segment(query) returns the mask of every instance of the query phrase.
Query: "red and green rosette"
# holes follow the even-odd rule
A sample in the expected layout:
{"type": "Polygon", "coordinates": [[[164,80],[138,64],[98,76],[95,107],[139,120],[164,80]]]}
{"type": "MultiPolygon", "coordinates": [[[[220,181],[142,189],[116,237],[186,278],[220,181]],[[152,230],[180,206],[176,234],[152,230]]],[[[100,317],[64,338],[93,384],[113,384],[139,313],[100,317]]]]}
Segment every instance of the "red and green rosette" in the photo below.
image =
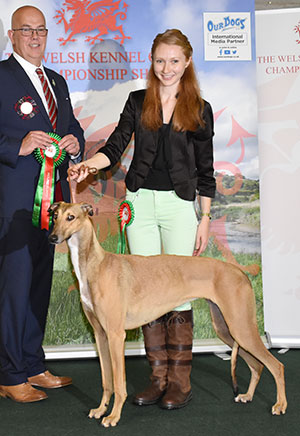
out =
{"type": "Polygon", "coordinates": [[[120,231],[117,252],[123,254],[125,253],[126,244],[125,233],[126,226],[128,226],[133,222],[134,218],[134,211],[133,204],[129,201],[124,201],[120,204],[118,212],[118,219],[120,223],[120,231]]]}
{"type": "Polygon", "coordinates": [[[67,152],[63,149],[61,150],[58,145],[61,137],[55,133],[51,132],[47,134],[52,138],[52,145],[45,150],[40,148],[35,149],[34,152],[35,157],[41,165],[41,169],[35,196],[32,218],[32,222],[35,227],[39,227],[39,219],[41,223],[41,229],[44,229],[48,230],[51,223],[51,217],[48,213],[48,210],[54,199],[55,175],[55,168],[61,164],[65,158],[67,152]]]}

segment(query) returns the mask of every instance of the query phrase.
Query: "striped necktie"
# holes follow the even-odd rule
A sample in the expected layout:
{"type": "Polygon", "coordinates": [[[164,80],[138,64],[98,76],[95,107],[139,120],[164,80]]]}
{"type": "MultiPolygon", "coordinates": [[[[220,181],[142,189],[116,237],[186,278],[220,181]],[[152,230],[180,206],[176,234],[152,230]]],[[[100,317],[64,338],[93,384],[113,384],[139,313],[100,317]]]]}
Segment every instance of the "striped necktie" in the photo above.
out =
{"type": "Polygon", "coordinates": [[[36,72],[41,82],[47,103],[49,112],[49,117],[54,131],[56,130],[57,118],[57,109],[55,101],[51,91],[48,85],[48,83],[45,77],[41,68],[36,68],[36,72]]]}

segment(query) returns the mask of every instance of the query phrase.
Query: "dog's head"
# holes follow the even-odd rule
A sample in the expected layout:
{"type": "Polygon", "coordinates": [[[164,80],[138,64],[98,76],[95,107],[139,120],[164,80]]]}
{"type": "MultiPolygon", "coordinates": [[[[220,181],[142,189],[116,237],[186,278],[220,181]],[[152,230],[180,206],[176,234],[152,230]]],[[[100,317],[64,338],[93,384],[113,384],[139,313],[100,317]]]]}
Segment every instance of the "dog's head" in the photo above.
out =
{"type": "Polygon", "coordinates": [[[84,203],[73,203],[73,204],[62,202],[56,202],[51,205],[48,211],[52,216],[54,225],[53,229],[49,237],[49,242],[53,244],[58,244],[70,238],[73,234],[77,232],[82,228],[83,224],[87,217],[93,215],[93,209],[91,205],[84,203]]]}

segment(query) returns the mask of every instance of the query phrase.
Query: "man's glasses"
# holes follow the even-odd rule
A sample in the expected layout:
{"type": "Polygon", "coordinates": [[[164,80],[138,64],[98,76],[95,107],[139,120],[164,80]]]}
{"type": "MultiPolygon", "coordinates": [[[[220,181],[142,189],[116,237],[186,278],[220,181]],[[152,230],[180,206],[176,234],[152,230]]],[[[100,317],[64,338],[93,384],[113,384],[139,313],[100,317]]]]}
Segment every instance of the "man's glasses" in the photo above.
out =
{"type": "Polygon", "coordinates": [[[33,36],[34,32],[36,32],[37,36],[43,37],[47,36],[48,30],[49,29],[43,28],[39,28],[35,29],[27,27],[23,27],[25,28],[13,29],[11,30],[16,31],[20,31],[22,36],[27,37],[33,36]]]}

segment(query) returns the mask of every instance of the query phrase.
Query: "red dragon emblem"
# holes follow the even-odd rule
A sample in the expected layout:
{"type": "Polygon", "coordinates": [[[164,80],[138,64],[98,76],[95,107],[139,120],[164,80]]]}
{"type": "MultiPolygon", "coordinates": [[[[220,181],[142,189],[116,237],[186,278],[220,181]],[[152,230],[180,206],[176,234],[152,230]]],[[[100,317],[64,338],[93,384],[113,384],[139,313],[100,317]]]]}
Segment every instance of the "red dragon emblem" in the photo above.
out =
{"type": "Polygon", "coordinates": [[[62,43],[59,45],[65,45],[69,42],[77,41],[73,36],[78,34],[91,32],[97,29],[99,33],[95,36],[87,36],[85,41],[93,44],[97,41],[103,41],[102,35],[107,35],[109,31],[116,32],[120,32],[114,38],[115,40],[119,40],[122,45],[125,39],[132,39],[124,34],[122,25],[117,26],[117,20],[118,16],[122,20],[126,20],[128,6],[124,1],[123,3],[122,12],[120,9],[120,4],[122,0],[115,1],[113,0],[104,0],[93,2],[90,0],[67,0],[62,4],[67,8],[65,9],[57,10],[54,18],[58,20],[56,24],[64,23],[65,34],[66,32],[71,31],[67,39],[59,38],[57,39],[62,43]],[[69,23],[65,17],[65,11],[74,11],[69,23]]]}
{"type": "Polygon", "coordinates": [[[299,34],[298,35],[298,37],[299,39],[296,40],[297,44],[300,44],[300,23],[299,21],[298,23],[294,28],[295,33],[299,34]]]}

